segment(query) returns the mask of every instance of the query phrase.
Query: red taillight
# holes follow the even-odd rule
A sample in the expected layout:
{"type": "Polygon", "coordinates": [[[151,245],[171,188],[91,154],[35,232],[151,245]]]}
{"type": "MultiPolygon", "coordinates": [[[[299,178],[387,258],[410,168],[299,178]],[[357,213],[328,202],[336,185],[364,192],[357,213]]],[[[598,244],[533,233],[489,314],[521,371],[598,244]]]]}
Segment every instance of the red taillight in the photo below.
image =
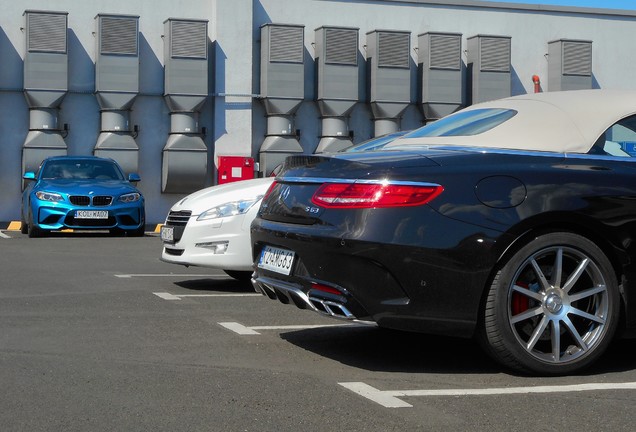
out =
{"type": "Polygon", "coordinates": [[[342,295],[342,293],[338,290],[329,286],[323,284],[312,282],[311,284],[311,288],[315,290],[337,295],[342,295]]]}
{"type": "Polygon", "coordinates": [[[423,205],[431,201],[443,191],[443,187],[439,185],[412,185],[369,183],[325,183],[314,193],[311,202],[319,206],[333,208],[375,208],[423,205]]]}
{"type": "Polygon", "coordinates": [[[264,199],[265,201],[272,192],[277,183],[278,182],[274,181],[272,183],[266,192],[263,197],[263,201],[264,199]]]}

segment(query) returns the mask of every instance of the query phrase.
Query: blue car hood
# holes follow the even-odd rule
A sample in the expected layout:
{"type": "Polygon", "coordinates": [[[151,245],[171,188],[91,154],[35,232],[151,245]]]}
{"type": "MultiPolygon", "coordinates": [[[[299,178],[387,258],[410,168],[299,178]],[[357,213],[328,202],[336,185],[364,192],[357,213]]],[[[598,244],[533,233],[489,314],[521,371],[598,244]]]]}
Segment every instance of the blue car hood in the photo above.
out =
{"type": "Polygon", "coordinates": [[[68,194],[87,195],[117,195],[134,192],[139,192],[136,188],[126,181],[114,180],[98,180],[100,181],[88,180],[58,179],[48,179],[46,180],[41,180],[35,189],[68,194]]]}

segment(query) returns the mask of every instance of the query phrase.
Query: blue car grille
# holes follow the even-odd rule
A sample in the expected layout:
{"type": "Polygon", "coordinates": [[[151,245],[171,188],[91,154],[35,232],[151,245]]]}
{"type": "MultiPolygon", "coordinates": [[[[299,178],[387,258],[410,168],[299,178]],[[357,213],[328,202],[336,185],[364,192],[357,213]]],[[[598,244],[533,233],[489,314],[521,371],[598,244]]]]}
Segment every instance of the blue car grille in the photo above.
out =
{"type": "Polygon", "coordinates": [[[106,219],[76,219],[70,214],[64,219],[64,224],[69,227],[112,227],[116,226],[117,222],[115,217],[111,216],[106,219]]]}
{"type": "MultiPolygon", "coordinates": [[[[70,202],[74,205],[83,206],[91,206],[91,196],[79,195],[73,195],[69,197],[70,202]]],[[[112,204],[113,198],[112,196],[93,196],[92,199],[92,206],[108,206],[112,204]]]]}
{"type": "Polygon", "coordinates": [[[93,199],[93,206],[108,206],[112,204],[113,197],[109,196],[94,196],[93,199]]]}

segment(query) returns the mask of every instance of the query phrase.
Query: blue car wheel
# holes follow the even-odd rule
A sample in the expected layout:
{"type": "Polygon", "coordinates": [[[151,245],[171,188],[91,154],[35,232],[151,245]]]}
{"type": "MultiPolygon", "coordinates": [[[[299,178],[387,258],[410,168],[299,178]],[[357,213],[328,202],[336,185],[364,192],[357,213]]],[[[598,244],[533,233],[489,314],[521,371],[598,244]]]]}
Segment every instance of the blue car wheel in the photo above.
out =
{"type": "Polygon", "coordinates": [[[23,209],[21,212],[21,229],[20,229],[22,234],[28,234],[28,224],[25,219],[23,209]]]}
{"type": "Polygon", "coordinates": [[[30,212],[30,220],[28,224],[27,233],[30,239],[31,238],[41,237],[45,235],[46,231],[45,231],[41,229],[35,224],[32,212],[30,212]]]}

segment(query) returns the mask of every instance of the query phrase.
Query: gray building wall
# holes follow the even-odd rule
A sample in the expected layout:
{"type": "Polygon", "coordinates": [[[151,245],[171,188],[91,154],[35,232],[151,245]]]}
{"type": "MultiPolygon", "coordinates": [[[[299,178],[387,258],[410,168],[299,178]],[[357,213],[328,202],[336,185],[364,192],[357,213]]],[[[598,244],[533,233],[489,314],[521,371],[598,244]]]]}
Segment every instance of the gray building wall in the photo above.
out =
{"type": "MultiPolygon", "coordinates": [[[[205,186],[215,184],[217,155],[257,156],[266,132],[265,110],[259,98],[260,26],[268,23],[299,24],[305,28],[305,99],[296,113],[294,127],[301,131],[300,144],[306,153],[314,152],[320,140],[321,128],[320,113],[315,102],[314,36],[316,28],[323,26],[357,27],[361,36],[378,29],[411,32],[411,103],[402,116],[401,129],[410,129],[422,125],[424,120],[418,100],[417,57],[418,35],[427,32],[462,33],[462,49],[467,49],[466,38],[480,34],[511,36],[511,95],[533,92],[532,75],[540,76],[543,91],[548,91],[548,43],[562,38],[593,41],[593,66],[592,87],[635,89],[636,59],[629,44],[636,29],[636,14],[632,12],[485,2],[441,0],[362,1],[342,0],[110,0],[25,0],[20,2],[0,0],[0,190],[0,221],[18,220],[21,195],[21,167],[22,147],[29,128],[29,111],[23,93],[23,64],[25,45],[23,14],[25,10],[68,11],[69,92],[63,100],[59,113],[60,123],[70,125],[66,141],[69,155],[91,155],[100,131],[99,107],[95,98],[95,16],[100,13],[139,15],[140,36],[140,92],[132,108],[131,124],[138,125],[140,188],[146,197],[148,223],[162,223],[171,205],[184,195],[161,193],[162,150],[170,132],[170,115],[163,97],[163,22],[169,18],[204,19],[209,21],[210,59],[210,95],[201,110],[199,122],[207,131],[204,141],[208,149],[208,174],[205,186]]],[[[354,132],[354,143],[373,136],[373,117],[368,104],[361,102],[353,109],[348,128],[354,132]]],[[[361,101],[367,100],[365,37],[359,37],[360,77],[358,88],[361,101]]]]}

